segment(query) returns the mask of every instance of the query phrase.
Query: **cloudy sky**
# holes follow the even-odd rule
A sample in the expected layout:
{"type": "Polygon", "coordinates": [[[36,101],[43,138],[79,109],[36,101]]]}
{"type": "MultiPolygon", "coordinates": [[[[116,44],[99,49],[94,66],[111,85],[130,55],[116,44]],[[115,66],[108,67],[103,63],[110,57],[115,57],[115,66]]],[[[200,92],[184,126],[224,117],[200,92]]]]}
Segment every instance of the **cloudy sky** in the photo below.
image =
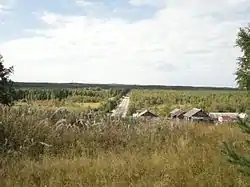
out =
{"type": "Polygon", "coordinates": [[[244,26],[250,21],[250,0],[142,0],[0,0],[0,52],[4,57],[6,66],[14,65],[15,73],[12,78],[14,81],[67,82],[114,83],[138,84],[185,85],[200,86],[235,86],[234,74],[236,67],[236,59],[240,52],[234,45],[237,32],[239,27],[244,26]]]}

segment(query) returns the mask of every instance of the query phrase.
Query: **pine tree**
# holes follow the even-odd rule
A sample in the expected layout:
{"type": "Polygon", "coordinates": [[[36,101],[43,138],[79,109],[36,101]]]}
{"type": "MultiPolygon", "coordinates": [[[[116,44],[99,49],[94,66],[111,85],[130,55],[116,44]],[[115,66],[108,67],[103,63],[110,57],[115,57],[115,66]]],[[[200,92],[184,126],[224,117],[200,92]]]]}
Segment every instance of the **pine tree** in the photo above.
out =
{"type": "MultiPolygon", "coordinates": [[[[239,58],[238,59],[238,68],[236,72],[236,80],[238,84],[239,88],[242,88],[247,90],[247,96],[246,94],[247,100],[248,102],[246,106],[248,107],[246,111],[247,115],[247,119],[241,120],[243,119],[238,119],[238,125],[244,133],[249,134],[250,134],[250,25],[249,23],[248,27],[242,28],[241,27],[236,40],[236,45],[241,48],[242,53],[243,51],[243,56],[239,58]]],[[[236,152],[233,148],[232,144],[231,144],[224,142],[224,148],[222,151],[223,154],[227,156],[229,162],[236,165],[241,166],[241,167],[240,171],[249,176],[250,176],[250,155],[243,155],[236,153],[236,152]]],[[[250,149],[250,140],[247,140],[246,143],[249,147],[250,149]]]]}
{"type": "MultiPolygon", "coordinates": [[[[250,155],[241,155],[237,153],[236,152],[231,144],[224,142],[223,141],[224,147],[224,148],[222,151],[222,153],[226,156],[228,161],[232,164],[234,164],[242,167],[240,169],[240,173],[241,172],[249,176],[250,176],[250,155]]],[[[250,134],[250,130],[249,117],[247,119],[243,120],[244,119],[239,119],[238,125],[244,133],[250,134]]],[[[249,147],[250,149],[250,140],[246,140],[246,143],[249,147]]]]}
{"type": "Polygon", "coordinates": [[[9,79],[9,77],[13,72],[14,71],[13,66],[9,68],[5,68],[3,64],[3,57],[0,53],[0,103],[6,105],[12,105],[14,100],[16,99],[16,94],[15,90],[13,86],[13,82],[9,79]]]}

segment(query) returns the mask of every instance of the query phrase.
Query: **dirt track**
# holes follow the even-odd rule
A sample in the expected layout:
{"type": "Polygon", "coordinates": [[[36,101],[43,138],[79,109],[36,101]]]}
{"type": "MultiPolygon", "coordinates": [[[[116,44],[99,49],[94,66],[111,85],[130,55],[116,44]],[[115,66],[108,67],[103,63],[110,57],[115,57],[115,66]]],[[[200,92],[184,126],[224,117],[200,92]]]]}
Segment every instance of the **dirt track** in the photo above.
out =
{"type": "Polygon", "coordinates": [[[129,101],[129,97],[124,97],[122,101],[113,112],[111,116],[118,117],[126,117],[128,111],[129,101]]]}

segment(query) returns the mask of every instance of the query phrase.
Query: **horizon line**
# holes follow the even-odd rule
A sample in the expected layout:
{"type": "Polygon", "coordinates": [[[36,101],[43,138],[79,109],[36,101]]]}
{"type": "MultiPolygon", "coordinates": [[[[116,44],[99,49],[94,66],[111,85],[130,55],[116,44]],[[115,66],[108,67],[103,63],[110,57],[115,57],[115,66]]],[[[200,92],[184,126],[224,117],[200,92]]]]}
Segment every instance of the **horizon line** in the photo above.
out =
{"type": "Polygon", "coordinates": [[[152,86],[167,87],[183,87],[200,88],[225,88],[234,89],[238,89],[237,87],[231,86],[213,86],[197,85],[193,86],[189,85],[172,85],[154,84],[134,84],[116,83],[102,83],[78,82],[56,82],[36,81],[32,82],[16,81],[12,81],[15,83],[33,84],[72,84],[89,85],[116,85],[133,86],[144,86],[148,87],[152,86]]]}

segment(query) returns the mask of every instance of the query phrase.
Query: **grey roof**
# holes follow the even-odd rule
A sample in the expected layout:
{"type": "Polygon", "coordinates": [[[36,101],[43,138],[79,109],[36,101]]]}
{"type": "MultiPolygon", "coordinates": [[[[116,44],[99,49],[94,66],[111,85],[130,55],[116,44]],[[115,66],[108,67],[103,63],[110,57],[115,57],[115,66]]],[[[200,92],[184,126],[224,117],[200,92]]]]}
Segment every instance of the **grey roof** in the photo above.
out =
{"type": "Polygon", "coordinates": [[[185,111],[181,109],[175,109],[171,111],[170,114],[176,116],[178,116],[184,113],[185,113],[185,111]]]}
{"type": "Polygon", "coordinates": [[[201,111],[202,111],[202,109],[194,108],[192,109],[183,115],[185,116],[183,117],[191,117],[197,113],[201,111]]]}
{"type": "Polygon", "coordinates": [[[182,109],[176,109],[178,108],[174,109],[170,112],[170,114],[174,114],[180,111],[182,109]]]}
{"type": "Polygon", "coordinates": [[[147,113],[151,113],[152,115],[157,116],[148,110],[144,110],[144,111],[138,114],[138,116],[142,116],[147,113]]]}
{"type": "Polygon", "coordinates": [[[180,110],[173,115],[176,115],[178,117],[179,116],[186,113],[185,112],[184,110],[180,110]]]}

